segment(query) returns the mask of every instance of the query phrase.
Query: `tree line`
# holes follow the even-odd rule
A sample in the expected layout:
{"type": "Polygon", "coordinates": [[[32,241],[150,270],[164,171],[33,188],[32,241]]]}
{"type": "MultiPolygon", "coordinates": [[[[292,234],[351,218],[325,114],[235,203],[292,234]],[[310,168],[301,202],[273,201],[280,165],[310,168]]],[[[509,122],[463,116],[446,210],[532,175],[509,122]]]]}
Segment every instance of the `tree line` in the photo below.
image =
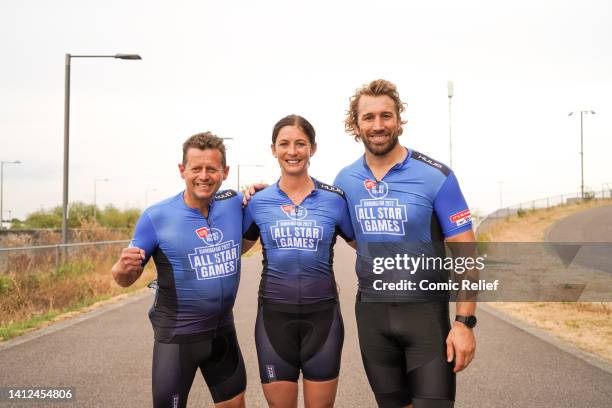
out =
{"type": "MultiPolygon", "coordinates": [[[[124,228],[132,230],[142,211],[136,208],[130,208],[121,210],[112,205],[108,205],[102,209],[92,204],[88,204],[81,202],[74,202],[69,205],[68,218],[68,228],[84,228],[96,226],[111,228],[124,228]]],[[[41,209],[31,213],[26,216],[25,220],[21,220],[14,218],[11,221],[11,229],[61,228],[62,224],[62,206],[57,206],[51,209],[41,209]]]]}

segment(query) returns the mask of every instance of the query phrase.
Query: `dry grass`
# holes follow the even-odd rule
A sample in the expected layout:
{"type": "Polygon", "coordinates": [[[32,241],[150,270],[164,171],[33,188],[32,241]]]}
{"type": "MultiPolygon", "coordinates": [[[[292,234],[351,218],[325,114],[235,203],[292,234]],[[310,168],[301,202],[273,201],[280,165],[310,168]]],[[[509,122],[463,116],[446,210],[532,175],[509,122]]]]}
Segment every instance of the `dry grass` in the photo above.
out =
{"type": "MultiPolygon", "coordinates": [[[[95,306],[96,302],[104,302],[111,298],[144,288],[157,275],[152,261],[147,266],[143,274],[131,288],[121,288],[113,281],[110,271],[124,244],[69,248],[64,261],[56,268],[56,257],[64,258],[63,254],[54,249],[6,253],[0,262],[0,290],[0,341],[5,340],[46,325],[51,321],[60,320],[88,310],[95,306]]],[[[93,225],[90,230],[77,232],[77,238],[83,242],[125,239],[125,235],[93,225]]],[[[32,237],[16,236],[8,242],[2,242],[4,247],[14,247],[33,245],[32,237]]],[[[50,231],[42,235],[44,242],[35,244],[54,244],[60,241],[59,233],[50,231]]],[[[261,244],[259,240],[244,256],[248,257],[261,251],[261,244]]]]}
{"type": "MultiPolygon", "coordinates": [[[[6,253],[1,261],[5,272],[0,275],[0,339],[5,340],[37,327],[58,314],[88,306],[97,301],[142,288],[155,276],[155,267],[147,267],[143,275],[133,287],[125,289],[115,284],[109,271],[121,251],[122,244],[70,248],[65,252],[59,252],[54,249],[6,253]]],[[[95,240],[116,239],[115,232],[107,233],[101,229],[82,234],[95,240]]],[[[18,241],[24,239],[19,236],[18,241]]]]}
{"type": "Polygon", "coordinates": [[[486,230],[486,240],[493,242],[540,242],[544,241],[547,230],[557,221],[567,217],[575,213],[585,210],[606,205],[612,205],[612,200],[592,200],[586,202],[571,204],[548,208],[549,209],[526,210],[522,216],[517,215],[513,215],[497,222],[486,230]]]}
{"type": "MultiPolygon", "coordinates": [[[[584,350],[598,355],[612,362],[612,302],[494,302],[489,305],[527,323],[538,327],[584,350]]],[[[527,211],[523,216],[515,215],[499,221],[488,229],[486,235],[487,240],[494,242],[540,242],[544,240],[546,232],[556,222],[575,213],[588,209],[612,204],[612,200],[594,200],[586,202],[561,206],[548,209],[527,211]]]]}

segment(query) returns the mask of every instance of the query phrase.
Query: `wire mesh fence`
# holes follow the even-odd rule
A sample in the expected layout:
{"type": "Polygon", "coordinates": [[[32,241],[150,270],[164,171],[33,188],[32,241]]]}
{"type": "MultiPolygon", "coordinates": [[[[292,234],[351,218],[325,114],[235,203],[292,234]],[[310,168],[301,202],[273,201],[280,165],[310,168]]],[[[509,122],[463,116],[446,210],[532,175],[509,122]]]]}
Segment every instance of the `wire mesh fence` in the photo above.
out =
{"type": "Polygon", "coordinates": [[[117,240],[113,241],[105,241],[49,245],[16,247],[8,248],[0,248],[0,275],[14,273],[23,273],[33,271],[57,271],[64,265],[87,262],[90,263],[95,263],[110,257],[117,258],[122,248],[129,244],[130,240],[117,240]]]}

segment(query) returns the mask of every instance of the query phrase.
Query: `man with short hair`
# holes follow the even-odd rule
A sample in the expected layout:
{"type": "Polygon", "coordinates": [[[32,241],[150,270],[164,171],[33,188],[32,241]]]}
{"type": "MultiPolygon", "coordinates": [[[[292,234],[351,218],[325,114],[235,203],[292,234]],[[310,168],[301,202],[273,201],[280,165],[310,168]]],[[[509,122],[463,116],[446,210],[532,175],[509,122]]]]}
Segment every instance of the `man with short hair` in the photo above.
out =
{"type": "Polygon", "coordinates": [[[137,280],[149,258],[153,257],[157,271],[157,287],[154,303],[149,313],[154,332],[152,388],[154,407],[185,407],[196,370],[200,368],[217,408],[245,407],[246,373],[234,326],[232,310],[239,283],[241,251],[248,249],[241,246],[242,230],[242,195],[232,190],[217,192],[228,175],[223,140],[209,132],[193,135],[183,143],[183,160],[178,166],[181,177],[186,181],[184,191],[146,209],[138,220],[130,246],[122,251],[121,257],[112,269],[112,275],[119,285],[127,287],[137,280]]]}
{"type": "Polygon", "coordinates": [[[475,339],[473,334],[475,301],[457,302],[457,318],[451,329],[448,314],[449,292],[421,290],[419,283],[426,279],[433,282],[448,280],[448,274],[440,270],[423,268],[411,271],[398,261],[405,255],[414,258],[444,258],[444,240],[450,245],[454,256],[463,252],[471,256],[470,244],[475,241],[468,207],[463,197],[454,174],[448,167],[414,150],[403,147],[398,141],[404,123],[401,118],[404,108],[395,85],[385,80],[376,80],[358,89],[351,99],[345,123],[346,131],[364,144],[365,154],[338,174],[334,184],[345,192],[357,243],[357,272],[359,283],[356,312],[360,345],[364,367],[379,407],[448,408],[454,406],[455,388],[455,373],[467,367],[474,357],[475,339]],[[467,248],[455,243],[469,243],[467,248]]]}

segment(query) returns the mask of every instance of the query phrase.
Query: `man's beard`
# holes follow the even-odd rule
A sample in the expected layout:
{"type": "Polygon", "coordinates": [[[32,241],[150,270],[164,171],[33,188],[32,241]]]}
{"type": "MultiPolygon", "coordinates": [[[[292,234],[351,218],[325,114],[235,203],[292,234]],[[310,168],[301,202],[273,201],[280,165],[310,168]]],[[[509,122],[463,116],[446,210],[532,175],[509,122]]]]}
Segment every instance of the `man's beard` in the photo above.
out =
{"type": "Polygon", "coordinates": [[[391,137],[388,143],[383,145],[372,145],[368,139],[367,135],[361,135],[361,139],[367,151],[376,156],[384,156],[393,150],[398,143],[399,135],[395,131],[391,137]]]}

